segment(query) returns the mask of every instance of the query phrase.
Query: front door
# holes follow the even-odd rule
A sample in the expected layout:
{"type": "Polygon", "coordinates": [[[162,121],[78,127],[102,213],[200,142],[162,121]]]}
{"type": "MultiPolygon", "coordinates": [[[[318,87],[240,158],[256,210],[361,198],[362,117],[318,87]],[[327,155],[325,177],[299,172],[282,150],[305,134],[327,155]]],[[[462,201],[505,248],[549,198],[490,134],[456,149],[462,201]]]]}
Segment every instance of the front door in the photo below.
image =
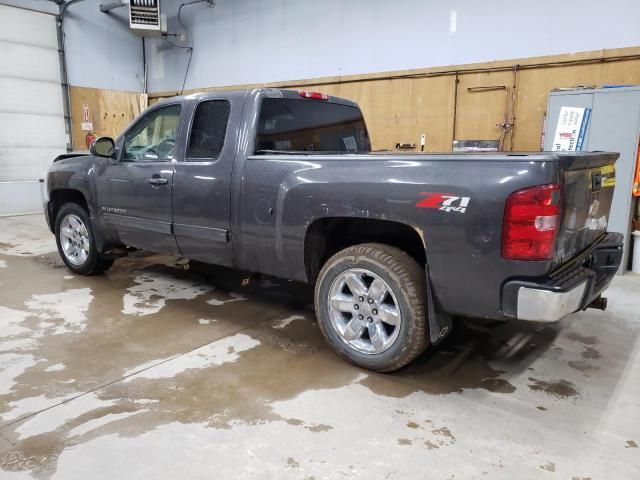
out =
{"type": "Polygon", "coordinates": [[[181,104],[172,104],[153,109],[135,123],[125,134],[119,145],[120,149],[117,163],[105,163],[97,173],[96,189],[98,205],[103,222],[112,227],[120,240],[124,245],[161,253],[180,255],[172,231],[172,197],[176,141],[181,124],[181,104]]]}

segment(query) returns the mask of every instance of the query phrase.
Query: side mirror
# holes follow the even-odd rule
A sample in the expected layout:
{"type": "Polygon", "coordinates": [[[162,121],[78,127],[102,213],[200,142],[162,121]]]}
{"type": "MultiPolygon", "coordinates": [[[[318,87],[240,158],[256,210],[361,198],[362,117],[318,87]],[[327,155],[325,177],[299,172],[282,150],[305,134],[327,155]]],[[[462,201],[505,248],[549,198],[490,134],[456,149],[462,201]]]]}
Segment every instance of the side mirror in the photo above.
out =
{"type": "Polygon", "coordinates": [[[115,150],[115,143],[113,139],[109,137],[99,137],[92,142],[89,149],[91,154],[97,156],[111,158],[115,150]]]}

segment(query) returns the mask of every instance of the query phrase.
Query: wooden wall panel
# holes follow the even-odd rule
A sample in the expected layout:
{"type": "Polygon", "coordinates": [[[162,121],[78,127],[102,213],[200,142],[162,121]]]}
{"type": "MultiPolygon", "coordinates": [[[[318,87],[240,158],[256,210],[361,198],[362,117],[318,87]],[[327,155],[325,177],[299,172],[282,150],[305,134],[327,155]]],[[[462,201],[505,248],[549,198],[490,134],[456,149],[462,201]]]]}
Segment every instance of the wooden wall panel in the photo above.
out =
{"type": "Polygon", "coordinates": [[[474,73],[459,75],[456,130],[456,139],[465,140],[500,140],[503,131],[498,125],[504,123],[509,120],[512,89],[512,72],[490,72],[474,73]]]}
{"type": "Polygon", "coordinates": [[[87,150],[85,139],[87,132],[81,130],[81,124],[83,117],[83,104],[89,105],[90,119],[93,123],[94,131],[98,136],[106,136],[117,137],[123,130],[140,112],[139,104],[140,94],[133,92],[115,91],[71,86],[70,91],[70,98],[74,149],[81,150],[87,150]]]}
{"type": "MultiPolygon", "coordinates": [[[[640,84],[640,47],[596,51],[464,65],[305,80],[207,88],[184,92],[223,90],[266,86],[270,87],[315,90],[352,99],[360,104],[368,124],[374,150],[391,150],[398,143],[415,143],[418,151],[420,134],[425,133],[427,137],[426,151],[450,151],[452,146],[454,113],[457,139],[500,139],[501,129],[495,125],[505,121],[505,111],[512,111],[506,104],[513,90],[513,69],[515,65],[517,82],[515,109],[515,128],[505,137],[505,149],[528,151],[539,151],[543,118],[549,92],[553,89],[581,85],[628,84],[640,84]],[[468,88],[505,85],[507,90],[471,91],[468,88]],[[459,80],[457,102],[454,101],[456,73],[459,80]]],[[[150,96],[150,103],[174,93],[160,92],[150,96]]]]}

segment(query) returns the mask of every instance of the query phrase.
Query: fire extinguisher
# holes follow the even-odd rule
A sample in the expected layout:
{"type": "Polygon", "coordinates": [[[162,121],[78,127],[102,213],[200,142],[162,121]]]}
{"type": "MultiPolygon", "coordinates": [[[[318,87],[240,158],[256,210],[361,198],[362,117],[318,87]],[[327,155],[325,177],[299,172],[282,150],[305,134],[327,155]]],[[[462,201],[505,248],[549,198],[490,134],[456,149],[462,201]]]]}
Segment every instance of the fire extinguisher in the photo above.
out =
{"type": "Polygon", "coordinates": [[[87,148],[90,148],[91,145],[94,140],[96,140],[97,136],[94,131],[89,131],[91,132],[88,132],[85,138],[87,148]]]}

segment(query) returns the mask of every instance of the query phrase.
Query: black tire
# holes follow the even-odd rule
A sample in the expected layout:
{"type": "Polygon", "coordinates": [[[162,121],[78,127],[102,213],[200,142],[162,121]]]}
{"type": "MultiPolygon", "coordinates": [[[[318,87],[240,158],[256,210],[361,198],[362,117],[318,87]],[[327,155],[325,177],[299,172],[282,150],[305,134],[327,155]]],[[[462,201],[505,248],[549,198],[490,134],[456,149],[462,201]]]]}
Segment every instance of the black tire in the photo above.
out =
{"type": "Polygon", "coordinates": [[[384,244],[369,243],[352,246],[337,253],[326,262],[320,272],[315,289],[315,299],[316,313],[321,330],[327,341],[337,354],[351,363],[363,368],[379,372],[391,372],[408,364],[421,354],[429,344],[426,315],[426,287],[425,272],[412,257],[400,249],[384,244]],[[401,319],[398,334],[391,346],[379,353],[364,353],[351,346],[343,339],[331,320],[329,302],[331,289],[336,279],[350,269],[366,269],[384,280],[397,299],[401,319]]]}
{"type": "Polygon", "coordinates": [[[59,210],[56,216],[55,227],[55,234],[58,251],[63,261],[72,272],[82,275],[93,275],[101,273],[110,268],[115,260],[103,258],[97,250],[93,229],[88,212],[81,206],[75,203],[65,203],[59,210]],[[81,219],[88,233],[89,243],[88,255],[85,261],[79,264],[75,264],[67,257],[62,246],[61,233],[61,225],[64,218],[71,214],[81,219]]]}

